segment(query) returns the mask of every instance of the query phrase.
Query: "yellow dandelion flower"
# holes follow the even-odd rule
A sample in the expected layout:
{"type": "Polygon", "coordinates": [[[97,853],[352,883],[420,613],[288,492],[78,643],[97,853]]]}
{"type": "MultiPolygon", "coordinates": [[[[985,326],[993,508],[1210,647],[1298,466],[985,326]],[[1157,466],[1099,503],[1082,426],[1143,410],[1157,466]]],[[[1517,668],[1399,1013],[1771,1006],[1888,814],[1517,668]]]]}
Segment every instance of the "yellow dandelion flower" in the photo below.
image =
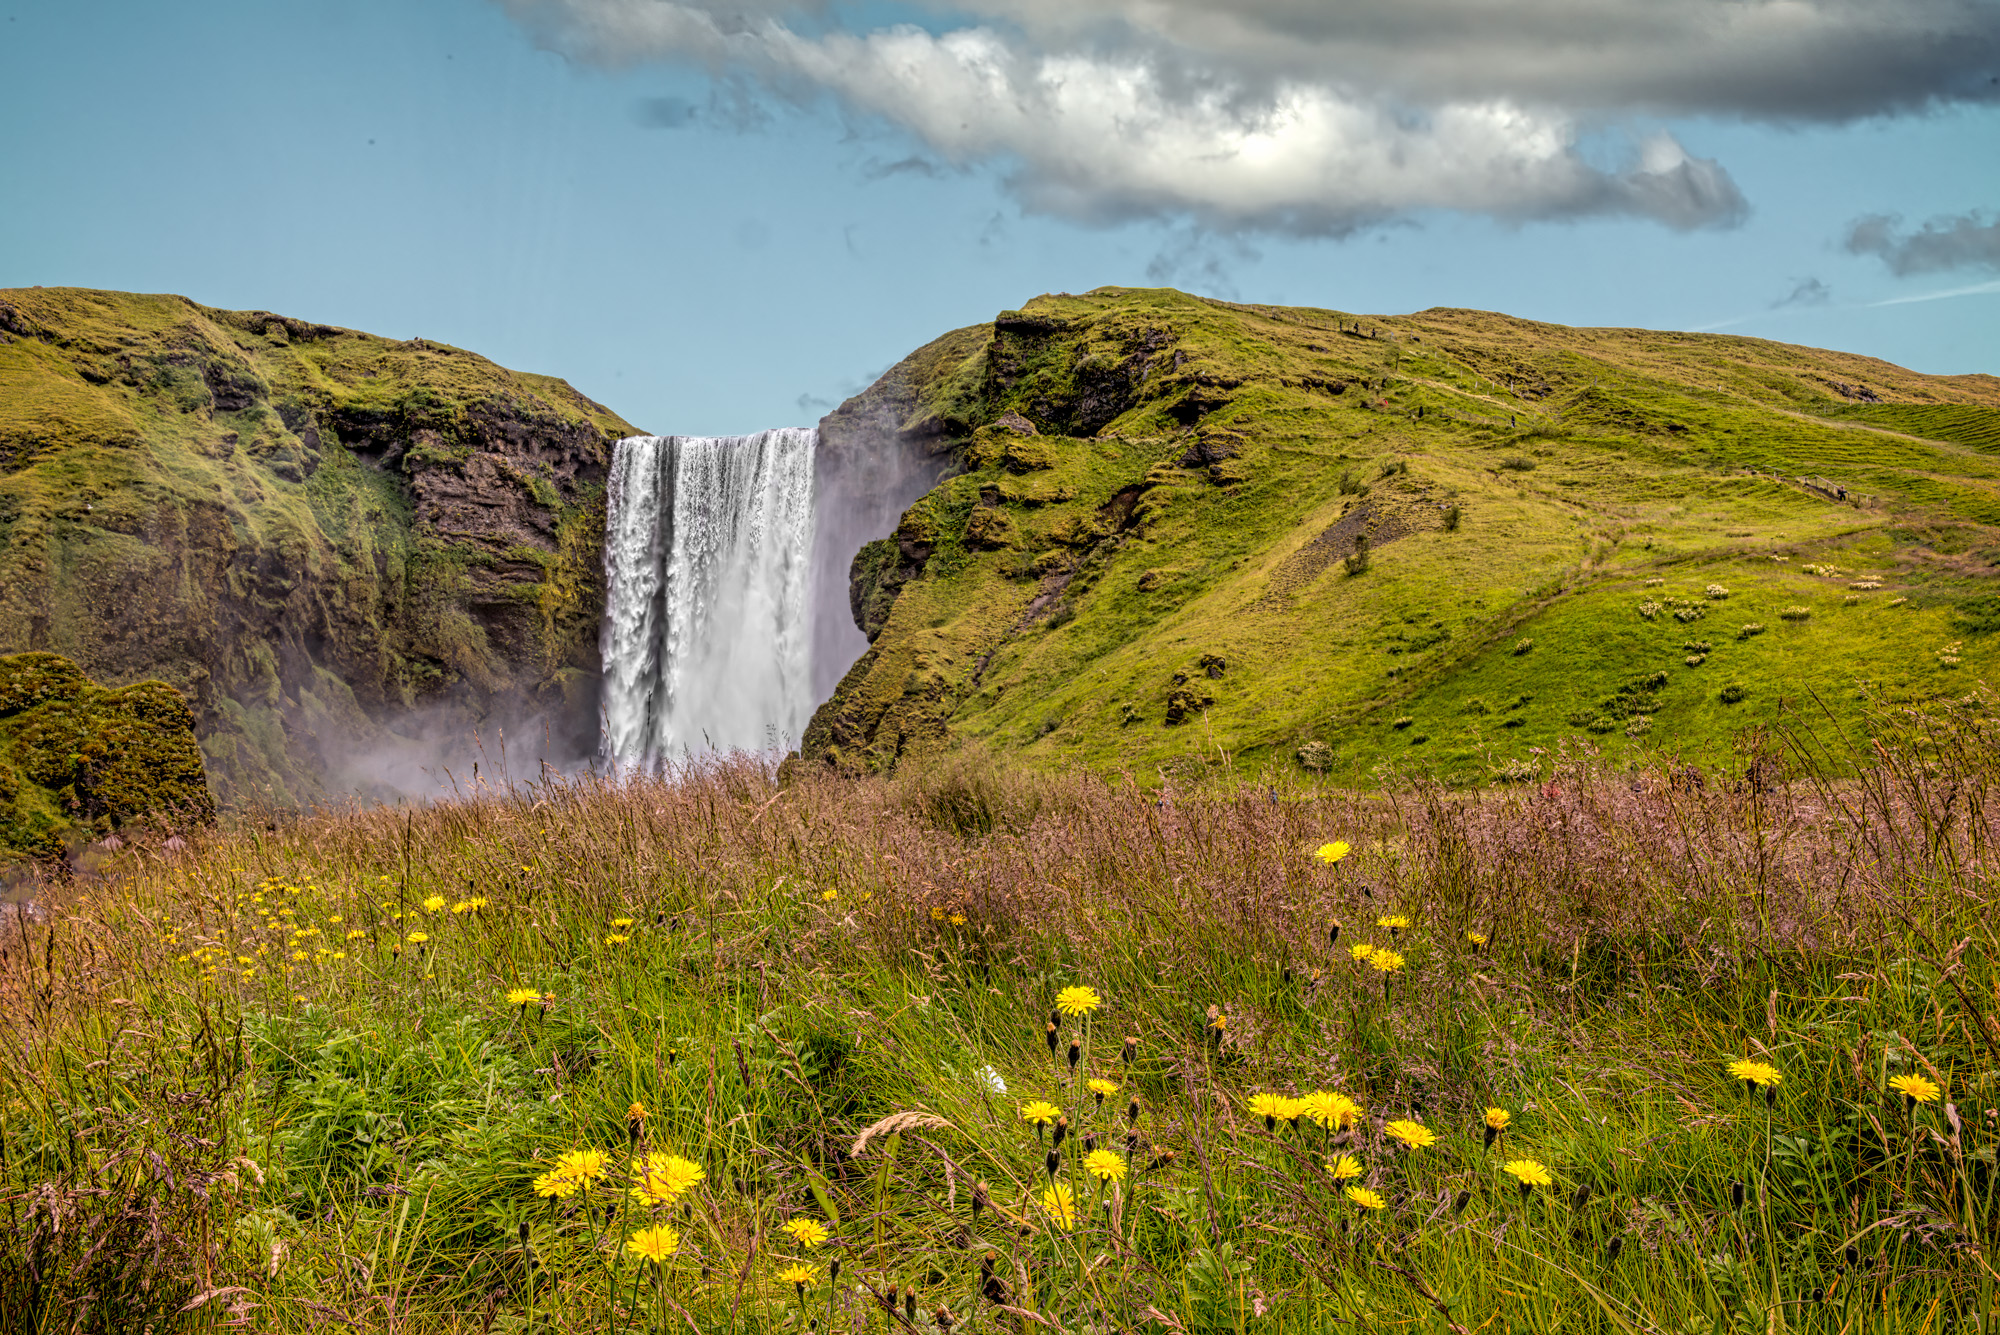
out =
{"type": "Polygon", "coordinates": [[[1547,1168],[1539,1162],[1532,1159],[1522,1159],[1507,1162],[1503,1166],[1502,1171],[1513,1177],[1526,1189],[1537,1187],[1547,1187],[1552,1185],[1552,1178],[1547,1168]]]}
{"type": "Polygon", "coordinates": [[[1405,965],[1405,959],[1400,953],[1386,949],[1377,949],[1368,959],[1369,964],[1375,971],[1388,974],[1402,970],[1405,965]]]}
{"type": "Polygon", "coordinates": [[[1378,949],[1374,945],[1364,942],[1352,945],[1349,950],[1351,959],[1357,963],[1366,961],[1378,949]]]}
{"type": "Polygon", "coordinates": [[[1024,1104],[1019,1112],[1024,1121],[1038,1125],[1048,1125],[1053,1123],[1060,1114],[1060,1109],[1045,1101],[1037,1100],[1024,1104]]]}
{"type": "Polygon", "coordinates": [[[621,929],[634,925],[635,919],[631,917],[618,917],[610,920],[610,927],[621,929]]]}
{"type": "Polygon", "coordinates": [[[425,943],[430,939],[427,933],[420,931],[412,931],[405,939],[412,944],[421,944],[425,943]]]}
{"type": "Polygon", "coordinates": [[[604,943],[608,945],[614,945],[626,943],[630,940],[629,936],[622,934],[614,933],[607,935],[604,939],[604,943]]]}
{"type": "Polygon", "coordinates": [[[782,1231],[792,1237],[801,1246],[809,1249],[824,1244],[829,1236],[827,1229],[817,1220],[804,1217],[797,1217],[786,1222],[782,1227],[782,1231]]]}
{"type": "Polygon", "coordinates": [[[1344,1189],[1344,1196],[1355,1205],[1365,1210],[1378,1211],[1385,1208],[1386,1202],[1380,1194],[1367,1188],[1350,1185],[1344,1189]]]}
{"type": "Polygon", "coordinates": [[[1509,1111],[1503,1108],[1491,1107],[1484,1111],[1484,1122],[1487,1127],[1495,1131],[1505,1130],[1511,1122],[1511,1115],[1509,1111]]]}
{"type": "Polygon", "coordinates": [[[778,1278],[783,1282],[792,1284],[796,1288],[801,1290],[816,1283],[817,1277],[816,1268],[802,1264],[794,1264],[779,1273],[778,1278]]]}
{"type": "Polygon", "coordinates": [[[1344,1129],[1354,1123],[1362,1112],[1361,1106],[1351,1098],[1341,1093],[1325,1091],[1314,1091],[1303,1098],[1305,1117],[1324,1129],[1344,1129]]]}
{"type": "Polygon", "coordinates": [[[1315,859],[1324,865],[1335,865],[1351,852],[1349,844],[1344,841],[1334,841],[1318,846],[1313,855],[1315,859]]]}
{"type": "Polygon", "coordinates": [[[659,1224],[636,1232],[627,1239],[627,1248],[631,1253],[656,1264],[662,1264],[677,1250],[680,1241],[679,1234],[671,1226],[659,1224]]]}
{"type": "Polygon", "coordinates": [[[1782,1073],[1774,1066],[1764,1062],[1746,1059],[1738,1059],[1729,1063],[1727,1071],[1734,1078],[1759,1087],[1767,1088],[1776,1086],[1782,1079],[1782,1073]]]}
{"type": "Polygon", "coordinates": [[[1377,920],[1376,926],[1393,931],[1408,928],[1411,924],[1410,918],[1405,915],[1396,914],[1382,917],[1377,920]]]}
{"type": "Polygon", "coordinates": [[[344,920],[343,915],[331,915],[326,921],[332,925],[340,925],[344,920]]]}
{"type": "Polygon", "coordinates": [[[422,906],[426,911],[434,914],[445,909],[447,902],[443,896],[434,894],[428,897],[422,902],[422,906]]]}
{"type": "Polygon", "coordinates": [[[1326,1165],[1326,1171],[1337,1181],[1348,1181],[1362,1176],[1364,1169],[1356,1158],[1350,1154],[1342,1153],[1329,1160],[1326,1165]]]}
{"type": "Polygon", "coordinates": [[[543,995],[539,990],[531,988],[514,988],[506,992],[505,1004],[510,1007],[538,1004],[543,1000],[543,995]]]}
{"type": "Polygon", "coordinates": [[[300,950],[292,952],[290,957],[293,962],[303,962],[309,958],[306,952],[300,950]]]}
{"type": "Polygon", "coordinates": [[[839,897],[839,893],[837,889],[830,888],[822,892],[820,897],[823,902],[829,902],[836,901],[839,897]]]}
{"type": "Polygon", "coordinates": [[[1264,1119],[1267,1129],[1273,1128],[1279,1120],[1289,1121],[1294,1120],[1304,1111],[1303,1101],[1292,1099],[1280,1094],[1270,1093],[1260,1093],[1251,1097],[1246,1108],[1252,1115],[1264,1119]]]}
{"type": "Polygon", "coordinates": [[[1094,1094],[1101,1098],[1117,1093],[1120,1087],[1116,1083],[1104,1078],[1093,1078],[1087,1081],[1086,1087],[1094,1094]]]}
{"type": "Polygon", "coordinates": [[[1465,935],[1465,941],[1476,948],[1484,947],[1488,942],[1488,937],[1480,933],[1468,931],[1465,935]]]}
{"type": "Polygon", "coordinates": [[[605,1152],[593,1149],[566,1150],[557,1160],[558,1169],[584,1183],[594,1182],[604,1177],[608,1171],[609,1157],[605,1152]]]}
{"type": "Polygon", "coordinates": [[[1107,1149],[1092,1150],[1085,1158],[1083,1166],[1090,1175],[1102,1181],[1123,1181],[1127,1172],[1127,1162],[1119,1155],[1107,1149]]]}
{"type": "Polygon", "coordinates": [[[1428,1147],[1437,1143],[1437,1137],[1433,1131],[1414,1120],[1400,1119],[1386,1123],[1384,1130],[1386,1134],[1412,1150],[1428,1147]]]}
{"type": "Polygon", "coordinates": [[[1920,1075],[1904,1075],[1891,1078],[1889,1082],[1890,1087],[1903,1095],[1910,1101],[1917,1104],[1926,1104],[1937,1100],[1941,1092],[1939,1085],[1920,1075]]]}
{"type": "Polygon", "coordinates": [[[654,1207],[671,1204],[705,1178],[705,1172],[700,1166],[685,1158],[654,1151],[641,1160],[634,1160],[632,1164],[634,1184],[629,1191],[630,1198],[641,1204],[654,1207]]]}
{"type": "Polygon", "coordinates": [[[968,921],[966,915],[955,911],[948,916],[948,920],[951,925],[958,926],[965,925],[968,921]]]}
{"type": "Polygon", "coordinates": [[[577,1190],[580,1184],[577,1179],[559,1168],[537,1176],[533,1182],[533,1189],[538,1196],[553,1198],[567,1198],[577,1190]]]}
{"type": "Polygon", "coordinates": [[[368,934],[364,930],[358,929],[351,929],[344,934],[344,939],[351,941],[362,939],[368,934]]]}
{"type": "Polygon", "coordinates": [[[1064,987],[1057,996],[1056,1010],[1066,1017],[1075,1018],[1086,1016],[1101,1005],[1101,999],[1094,989],[1086,986],[1064,987]]]}
{"type": "Polygon", "coordinates": [[[1076,1225],[1076,1214],[1074,1194],[1067,1183],[1055,1183],[1041,1194],[1040,1202],[1043,1210],[1058,1227],[1066,1231],[1073,1231],[1076,1225]]]}

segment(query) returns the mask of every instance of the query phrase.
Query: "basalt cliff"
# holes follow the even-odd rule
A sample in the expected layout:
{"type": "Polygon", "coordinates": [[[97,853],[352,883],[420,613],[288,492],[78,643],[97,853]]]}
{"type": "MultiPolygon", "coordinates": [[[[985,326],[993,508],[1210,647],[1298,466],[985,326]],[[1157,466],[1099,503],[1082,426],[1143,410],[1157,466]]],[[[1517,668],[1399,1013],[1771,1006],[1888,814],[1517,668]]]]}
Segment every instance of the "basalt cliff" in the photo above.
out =
{"type": "Polygon", "coordinates": [[[216,798],[234,806],[302,803],[375,783],[405,755],[428,755],[421,732],[482,733],[487,749],[466,761],[499,765],[502,728],[512,726],[515,756],[590,754],[596,735],[604,480],[613,443],[634,428],[556,379],[510,371],[470,352],[421,339],[400,342],[265,312],[216,310],[179,297],[40,287],[0,291],[0,653],[52,652],[109,689],[154,679],[175,689],[189,706],[216,798]]]}

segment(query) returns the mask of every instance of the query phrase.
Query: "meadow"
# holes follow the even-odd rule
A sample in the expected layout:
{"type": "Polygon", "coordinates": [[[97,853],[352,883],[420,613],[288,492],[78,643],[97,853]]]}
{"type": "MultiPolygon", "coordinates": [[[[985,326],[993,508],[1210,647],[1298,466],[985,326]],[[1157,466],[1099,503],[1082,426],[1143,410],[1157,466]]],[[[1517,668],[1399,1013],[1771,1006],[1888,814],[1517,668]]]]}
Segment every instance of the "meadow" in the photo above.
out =
{"type": "Polygon", "coordinates": [[[1876,716],[1851,740],[1810,725],[1747,735],[1732,769],[1608,768],[1566,752],[1539,781],[1468,793],[1392,773],[1373,791],[1235,779],[1183,790],[997,767],[971,752],[883,779],[793,778],[745,756],[626,782],[548,778],[408,808],[255,814],[172,843],[136,836],[98,874],[11,910],[1,946],[0,1331],[489,1331],[1910,1332],[1989,1330],[2000,1294],[1988,1240],[2000,1226],[2000,949],[1993,918],[2000,724],[1979,694],[1876,716]]]}

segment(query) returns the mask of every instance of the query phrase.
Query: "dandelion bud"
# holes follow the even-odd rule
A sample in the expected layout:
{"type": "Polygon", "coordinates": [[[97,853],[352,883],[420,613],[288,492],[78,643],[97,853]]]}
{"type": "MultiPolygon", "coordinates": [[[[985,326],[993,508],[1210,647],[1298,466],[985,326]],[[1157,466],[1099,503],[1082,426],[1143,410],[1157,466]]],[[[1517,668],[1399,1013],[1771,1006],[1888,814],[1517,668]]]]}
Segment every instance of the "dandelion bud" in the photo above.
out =
{"type": "Polygon", "coordinates": [[[1372,900],[1372,889],[1368,884],[1363,884],[1359,887],[1364,898],[1372,900]]]}
{"type": "Polygon", "coordinates": [[[1850,1269],[1858,1268],[1860,1256],[1859,1258],[1858,1246],[1850,1245],[1845,1248],[1844,1255],[1846,1266],[1850,1269]]]}
{"type": "Polygon", "coordinates": [[[837,1282],[841,1267],[840,1257],[836,1256],[829,1259],[828,1271],[830,1283],[837,1282]]]}
{"type": "Polygon", "coordinates": [[[1156,1170],[1169,1167],[1175,1162],[1176,1156],[1174,1151],[1168,1149],[1161,1151],[1152,1158],[1148,1165],[1149,1170],[1156,1170]]]}
{"type": "Polygon", "coordinates": [[[1281,971],[1281,980],[1284,985],[1289,986],[1293,980],[1293,972],[1290,965],[1286,964],[1281,971]]]}
{"type": "Polygon", "coordinates": [[[941,1304],[934,1314],[934,1320],[940,1332],[948,1332],[953,1328],[954,1320],[950,1310],[941,1304]]]}
{"type": "Polygon", "coordinates": [[[1764,1092],[1767,1104],[1767,1107],[1774,1108],[1775,1104],[1777,1091],[1775,1085],[1765,1087],[1764,1092]]]}
{"type": "Polygon", "coordinates": [[[1577,1189],[1574,1196],[1573,1207],[1579,1209],[1583,1207],[1589,1199],[1591,1194],[1591,1187],[1587,1184],[1581,1184],[1577,1189]]]}
{"type": "Polygon", "coordinates": [[[518,1225],[518,1234],[521,1245],[525,1248],[528,1244],[530,1235],[530,1226],[527,1220],[521,1220],[518,1225]]]}
{"type": "Polygon", "coordinates": [[[1608,1259],[1615,1262],[1622,1250],[1624,1242],[1624,1235],[1616,1235],[1610,1240],[1607,1250],[1608,1259]]]}
{"type": "Polygon", "coordinates": [[[1125,1144],[1128,1156],[1135,1153],[1142,1139],[1139,1134],[1134,1130],[1128,1132],[1125,1138],[1125,1144]]]}
{"type": "Polygon", "coordinates": [[[1488,1124],[1484,1129],[1483,1136],[1483,1149],[1490,1150],[1498,1136],[1500,1129],[1488,1124]]]}
{"type": "Polygon", "coordinates": [[[1330,946],[1336,946],[1342,929],[1342,924],[1335,920],[1330,926],[1328,936],[1330,946]]]}
{"type": "Polygon", "coordinates": [[[1128,1065],[1135,1059],[1138,1040],[1136,1036],[1127,1035],[1124,1039],[1121,1055],[1121,1062],[1128,1065]]]}
{"type": "Polygon", "coordinates": [[[1056,1054],[1058,1046],[1058,1027],[1053,1021],[1046,1025],[1045,1036],[1045,1042],[1052,1056],[1056,1054]]]}
{"type": "Polygon", "coordinates": [[[1740,1180],[1732,1180],[1730,1187],[1730,1193],[1733,1210],[1741,1211],[1745,1203],[1745,1190],[1744,1183],[1740,1180]]]}
{"type": "Polygon", "coordinates": [[[1060,1010],[1052,1010],[1049,1022],[1052,1027],[1060,1024],[1062,1016],[1060,1010]]]}
{"type": "Polygon", "coordinates": [[[1455,1217],[1463,1213],[1471,1198],[1471,1192],[1462,1189],[1457,1195],[1453,1203],[1452,1212],[1455,1217]]]}
{"type": "Polygon", "coordinates": [[[1085,1134],[1082,1140],[1082,1152],[1087,1155],[1097,1149],[1097,1136],[1095,1132],[1090,1132],[1085,1134]]]}
{"type": "Polygon", "coordinates": [[[1816,1305],[1824,1301],[1824,1288],[1816,1286],[1812,1291],[1810,1298],[1811,1302],[1816,1305]]]}
{"type": "Polygon", "coordinates": [[[1045,1164],[1047,1173],[1052,1182],[1060,1169],[1061,1159],[1060,1152],[1051,1148],[1046,1157],[1045,1164]]]}
{"type": "Polygon", "coordinates": [[[973,1189],[971,1201],[971,1214],[976,1223],[981,1211],[990,1204],[990,1199],[988,1185],[983,1180],[976,1183],[973,1189]]]}
{"type": "Polygon", "coordinates": [[[1052,1147],[1059,1149],[1067,1137],[1069,1126],[1066,1114],[1058,1117],[1054,1125],[1052,1139],[1052,1147]]]}
{"type": "Polygon", "coordinates": [[[1140,1112],[1139,1102],[1136,1096],[1132,1096],[1129,1101],[1126,1113],[1129,1124],[1136,1124],[1140,1112]]]}
{"type": "Polygon", "coordinates": [[[904,1308],[907,1320],[913,1324],[916,1319],[918,1296],[916,1291],[913,1287],[904,1294],[904,1308]]]}
{"type": "Polygon", "coordinates": [[[1080,1040],[1072,1038],[1067,1051],[1067,1062],[1072,1074],[1076,1069],[1080,1061],[1081,1051],[1080,1040]]]}

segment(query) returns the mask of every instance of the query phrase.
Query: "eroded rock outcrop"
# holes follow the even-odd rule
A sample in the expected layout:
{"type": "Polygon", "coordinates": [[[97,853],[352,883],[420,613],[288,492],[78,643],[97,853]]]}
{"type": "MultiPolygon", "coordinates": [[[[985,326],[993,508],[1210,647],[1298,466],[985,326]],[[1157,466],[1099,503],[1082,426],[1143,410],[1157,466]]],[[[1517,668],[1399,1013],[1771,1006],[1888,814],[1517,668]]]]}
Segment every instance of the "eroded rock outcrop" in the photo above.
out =
{"type": "Polygon", "coordinates": [[[0,652],[53,651],[74,660],[92,679],[114,685],[159,678],[188,698],[218,797],[303,802],[371,777],[371,758],[421,730],[464,737],[508,723],[584,755],[595,743],[605,475],[613,442],[634,428],[556,379],[513,372],[464,351],[419,338],[401,342],[261,312],[220,311],[180,298],[52,288],[0,292],[0,527],[0,652]]]}

